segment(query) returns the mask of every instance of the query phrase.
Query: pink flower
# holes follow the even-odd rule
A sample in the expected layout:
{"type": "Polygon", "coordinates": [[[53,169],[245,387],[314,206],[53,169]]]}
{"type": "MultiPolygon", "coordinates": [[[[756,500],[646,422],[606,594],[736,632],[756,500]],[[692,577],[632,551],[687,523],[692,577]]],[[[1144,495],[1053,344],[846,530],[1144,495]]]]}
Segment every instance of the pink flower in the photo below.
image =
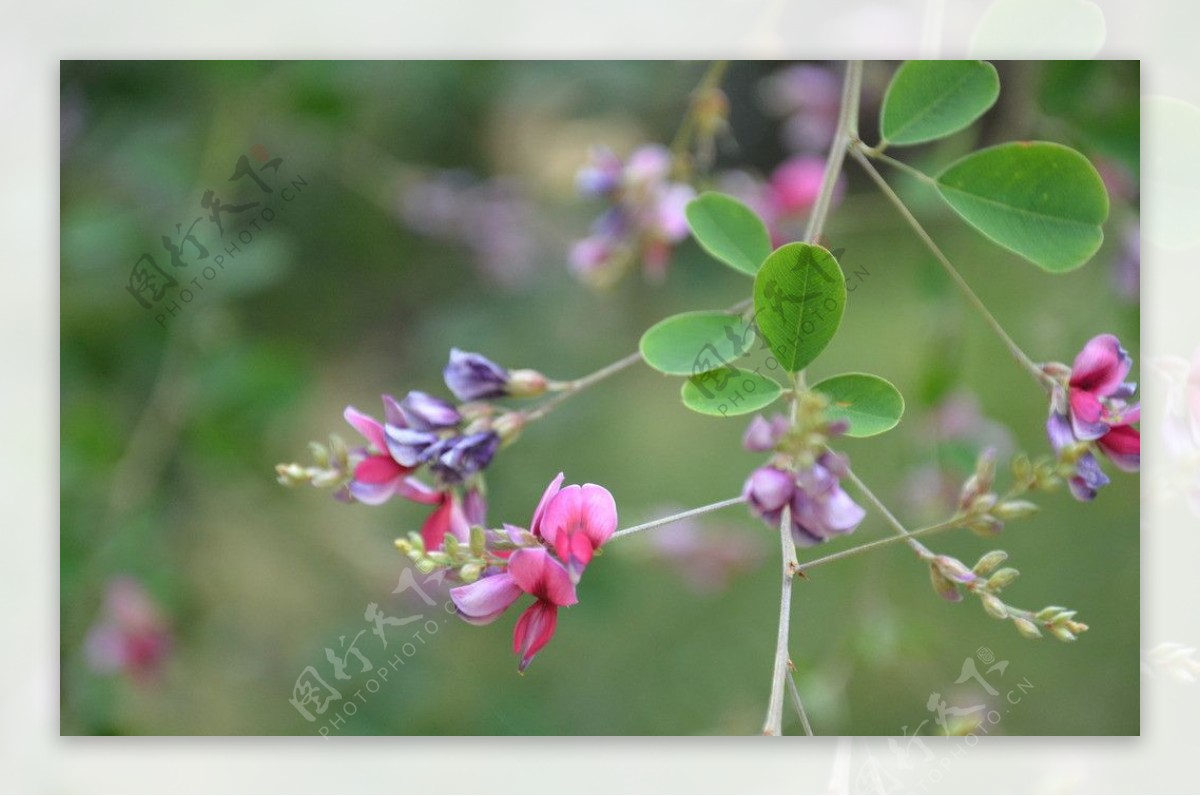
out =
{"type": "MultiPolygon", "coordinates": [[[[798,156],[790,159],[778,166],[771,175],[769,186],[769,195],[780,216],[788,216],[808,213],[820,192],[824,176],[825,162],[823,157],[798,156]]],[[[844,182],[839,180],[835,189],[835,203],[844,191],[844,182]]]]}
{"type": "Polygon", "coordinates": [[[98,621],[88,632],[85,642],[86,659],[93,670],[102,673],[122,673],[138,681],[147,681],[159,671],[171,647],[171,635],[160,608],[141,583],[130,577],[117,577],[108,584],[98,621]]]}
{"type": "Polygon", "coordinates": [[[560,487],[565,477],[561,472],[546,488],[534,512],[528,533],[514,526],[505,525],[507,541],[523,546],[509,554],[507,549],[494,551],[492,555],[504,562],[488,569],[488,574],[476,582],[450,589],[450,594],[460,616],[471,624],[486,624],[492,622],[525,593],[536,599],[523,613],[514,627],[514,650],[521,658],[519,669],[523,671],[555,633],[558,608],[577,603],[575,584],[596,549],[611,537],[617,522],[615,503],[607,489],[593,485],[560,487]],[[555,556],[543,543],[554,546],[555,556]]]}
{"type": "Polygon", "coordinates": [[[452,588],[450,594],[460,615],[471,624],[486,624],[492,622],[525,593],[536,598],[520,617],[514,628],[514,652],[521,656],[519,670],[523,672],[535,656],[551,639],[556,627],[558,608],[572,605],[578,602],[574,584],[563,565],[541,546],[517,549],[509,558],[506,569],[468,585],[452,588]]]}
{"type": "MultiPolygon", "coordinates": [[[[367,455],[355,467],[353,479],[349,485],[349,492],[359,501],[369,505],[383,504],[397,493],[418,503],[435,504],[442,500],[441,494],[410,476],[415,468],[401,465],[390,454],[383,424],[371,417],[361,413],[349,405],[344,412],[345,419],[363,435],[371,445],[366,450],[367,455]]],[[[400,405],[390,396],[384,394],[383,398],[388,424],[405,425],[400,405]]]]}
{"type": "MultiPolygon", "coordinates": [[[[1124,381],[1132,366],[1132,359],[1113,334],[1102,334],[1091,339],[1076,358],[1065,386],[1056,386],[1052,394],[1047,430],[1050,441],[1057,452],[1080,443],[1094,443],[1118,468],[1127,471],[1138,471],[1140,464],[1140,432],[1131,425],[1140,419],[1140,406],[1127,403],[1136,390],[1136,383],[1124,381]]],[[[1076,470],[1067,481],[1076,499],[1087,501],[1094,498],[1098,489],[1109,482],[1089,449],[1076,458],[1076,470]]]]}
{"type": "MultiPolygon", "coordinates": [[[[535,528],[530,530],[552,544],[558,557],[565,562],[572,581],[577,583],[596,550],[604,544],[616,530],[617,516],[615,502],[608,489],[592,484],[567,486],[549,497],[543,496],[544,511],[535,517],[535,528]]],[[[552,484],[559,483],[562,474],[552,484]]]]}

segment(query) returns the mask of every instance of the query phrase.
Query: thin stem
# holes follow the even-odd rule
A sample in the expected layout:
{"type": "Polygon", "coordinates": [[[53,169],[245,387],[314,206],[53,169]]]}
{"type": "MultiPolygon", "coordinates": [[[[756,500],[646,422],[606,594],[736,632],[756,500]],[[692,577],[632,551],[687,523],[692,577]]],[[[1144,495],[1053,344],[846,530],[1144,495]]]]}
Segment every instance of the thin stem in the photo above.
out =
{"type": "Polygon", "coordinates": [[[896,533],[903,537],[908,545],[919,557],[926,558],[933,555],[924,545],[912,538],[912,534],[904,526],[854,472],[847,464],[845,471],[845,477],[849,479],[859,491],[881,514],[896,533]]]}
{"type": "Polygon", "coordinates": [[[798,565],[798,573],[805,574],[814,567],[842,559],[877,548],[891,545],[901,541],[911,540],[916,537],[945,531],[960,527],[961,521],[957,518],[953,518],[944,522],[912,531],[905,531],[894,536],[884,538],[850,548],[798,565]]]}
{"type": "Polygon", "coordinates": [[[857,125],[863,61],[848,61],[843,86],[839,116],[831,149],[827,159],[820,192],[813,206],[805,233],[805,241],[815,243],[823,230],[848,147],[857,134],[857,125]]]}
{"type": "Polygon", "coordinates": [[[960,290],[1001,340],[1018,363],[1044,388],[1048,390],[1054,386],[1053,380],[1034,363],[1008,334],[937,245],[900,198],[892,189],[857,146],[850,147],[850,155],[855,158],[935,257],[960,290]]]}
{"type": "Polygon", "coordinates": [[[931,185],[936,181],[931,177],[913,166],[883,153],[882,150],[876,149],[861,148],[862,153],[873,159],[886,163],[897,169],[902,171],[922,182],[931,185]]]}
{"type": "Polygon", "coordinates": [[[739,496],[703,506],[638,525],[616,531],[610,539],[616,539],[675,522],[686,518],[703,514],[745,502],[745,497],[739,496]]]}
{"type": "Polygon", "coordinates": [[[686,170],[686,155],[691,143],[697,120],[696,108],[698,99],[719,86],[729,65],[728,60],[718,60],[712,62],[692,94],[688,110],[670,146],[674,171],[679,174],[686,170]]]}
{"type": "MultiPolygon", "coordinates": [[[[776,650],[773,668],[771,693],[768,710],[763,731],[763,735],[781,735],[784,691],[785,682],[790,663],[788,651],[792,586],[796,563],[795,548],[790,529],[791,522],[790,507],[785,505],[782,512],[780,527],[780,532],[782,555],[782,581],[776,650]]],[[[798,692],[795,699],[799,702],[798,692]]]]}
{"type": "Polygon", "coordinates": [[[795,682],[793,668],[789,660],[789,668],[787,674],[787,685],[794,705],[806,735],[812,737],[814,734],[806,712],[801,701],[798,689],[795,682]]]}
{"type": "Polygon", "coordinates": [[[540,419],[549,413],[560,404],[579,392],[633,365],[642,360],[642,356],[639,350],[592,373],[568,383],[558,394],[535,409],[525,414],[525,421],[530,422],[540,419]]]}

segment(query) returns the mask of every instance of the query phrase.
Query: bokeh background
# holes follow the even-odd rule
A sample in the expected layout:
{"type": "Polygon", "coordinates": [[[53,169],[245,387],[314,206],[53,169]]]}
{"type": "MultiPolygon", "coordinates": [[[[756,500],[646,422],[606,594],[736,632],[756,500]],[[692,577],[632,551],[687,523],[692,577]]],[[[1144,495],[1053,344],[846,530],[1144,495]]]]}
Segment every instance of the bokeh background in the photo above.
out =
{"type": "MultiPolygon", "coordinates": [[[[480,351],[504,364],[573,379],[633,351],[644,328],[678,310],[725,307],[746,296],[749,283],[683,241],[660,282],[634,269],[609,290],[592,290],[568,268],[568,253],[604,207],[575,193],[575,176],[595,144],[625,155],[643,143],[672,140],[705,64],[664,62],[62,63],[61,302],[61,731],[65,734],[315,734],[328,721],[307,722],[288,700],[307,666],[334,684],[325,652],[354,639],[374,670],[391,660],[362,618],[370,602],[397,616],[423,610],[392,591],[406,564],[391,540],[423,522],[425,508],[396,500],[382,507],[347,506],[314,489],[286,489],[275,482],[275,463],[305,459],[307,441],[355,434],[340,418],[347,402],[374,413],[380,392],[443,391],[439,375],[450,346],[480,351]],[[214,255],[241,230],[252,239],[161,324],[126,291],[130,269],[144,251],[170,270],[160,239],[201,215],[205,190],[250,203],[264,196],[249,181],[228,182],[240,156],[259,167],[262,154],[283,162],[263,179],[301,183],[261,230],[228,221],[224,239],[204,220],[196,236],[214,255]]],[[[751,734],[760,729],[769,687],[778,598],[777,542],[767,528],[737,508],[614,544],[593,567],[553,640],[523,678],[516,675],[509,616],[484,629],[437,616],[438,628],[372,693],[367,672],[335,685],[359,705],[335,734],[751,734]]],[[[955,683],[967,657],[1010,661],[1003,674],[987,675],[1003,694],[1025,679],[1032,685],[991,734],[1076,735],[1138,733],[1138,478],[1118,473],[1094,504],[1078,505],[1064,492],[1042,499],[1043,511],[989,542],[958,531],[930,545],[969,562],[1000,546],[1023,575],[1005,596],[1020,606],[1069,605],[1092,627],[1076,644],[1026,641],[968,600],[952,606],[933,595],[925,568],[900,546],[828,566],[796,586],[792,649],[798,682],[818,734],[910,734],[926,720],[933,691],[960,706],[999,701],[955,683]]],[[[858,473],[912,526],[938,519],[981,446],[1045,453],[1045,400],[953,290],[933,260],[851,162],[844,195],[825,233],[855,283],[840,334],[811,370],[814,377],[861,369],[892,379],[909,400],[905,421],[884,437],[844,444],[858,473]]],[[[902,156],[930,172],[977,146],[1022,137],[1071,143],[1101,167],[1114,201],[1103,250],[1079,272],[1053,277],[986,243],[915,182],[888,175],[1002,322],[1034,358],[1069,361],[1091,335],[1112,330],[1137,355],[1138,66],[1135,62],[1000,63],[1002,98],[980,125],[902,156]]],[[[679,405],[677,381],[637,367],[569,401],[500,455],[488,472],[491,522],[525,523],[546,482],[561,469],[571,482],[601,482],[617,496],[622,526],[734,495],[759,458],[739,448],[745,420],[702,418],[679,405]]],[[[839,79],[833,64],[733,63],[724,80],[731,120],[705,184],[757,186],[793,157],[817,154],[823,103],[800,101],[839,79]]],[[[862,128],[869,141],[879,99],[895,63],[868,63],[862,128]]],[[[873,515],[843,547],[889,533],[873,515]]]]}

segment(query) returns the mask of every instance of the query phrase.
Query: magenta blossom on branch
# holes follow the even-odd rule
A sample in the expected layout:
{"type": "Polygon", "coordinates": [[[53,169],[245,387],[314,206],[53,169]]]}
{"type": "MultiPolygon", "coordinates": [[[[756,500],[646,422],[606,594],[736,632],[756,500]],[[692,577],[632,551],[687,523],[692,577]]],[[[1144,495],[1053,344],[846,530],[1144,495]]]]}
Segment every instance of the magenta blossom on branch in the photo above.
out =
{"type": "Polygon", "coordinates": [[[1091,339],[1076,358],[1068,373],[1062,365],[1046,365],[1046,372],[1059,380],[1052,392],[1047,434],[1056,452],[1074,462],[1075,468],[1067,482],[1077,500],[1089,501],[1095,498],[1098,489],[1109,482],[1093,452],[1093,446],[1105,454],[1119,469],[1131,472],[1138,471],[1140,464],[1140,432],[1131,425],[1140,419],[1140,405],[1128,403],[1136,391],[1136,383],[1125,381],[1132,366],[1132,359],[1113,334],[1101,334],[1091,339]]]}
{"type": "Polygon", "coordinates": [[[486,624],[495,620],[523,595],[531,595],[535,600],[522,614],[514,628],[514,650],[520,657],[519,670],[523,672],[535,656],[552,637],[556,629],[558,609],[577,603],[576,583],[594,553],[613,533],[617,522],[615,503],[607,489],[594,485],[560,487],[565,477],[560,473],[548,486],[535,510],[528,530],[509,525],[497,536],[519,546],[514,552],[498,551],[494,554],[504,564],[492,566],[479,581],[451,589],[450,594],[460,616],[472,624],[486,624]]]}

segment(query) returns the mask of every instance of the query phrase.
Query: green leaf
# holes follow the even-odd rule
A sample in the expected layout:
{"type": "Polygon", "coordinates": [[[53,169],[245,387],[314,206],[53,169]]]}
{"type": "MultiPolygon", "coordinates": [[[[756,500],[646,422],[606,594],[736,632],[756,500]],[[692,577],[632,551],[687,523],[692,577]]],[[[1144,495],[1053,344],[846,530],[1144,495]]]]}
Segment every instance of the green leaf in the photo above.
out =
{"type": "Polygon", "coordinates": [[[754,291],[755,318],[759,332],[781,365],[790,372],[802,370],[818,356],[831,340],[839,325],[845,307],[846,291],[842,270],[833,255],[822,247],[803,243],[791,243],[781,247],[769,256],[755,278],[754,291]]]}
{"type": "Polygon", "coordinates": [[[714,192],[706,192],[688,203],[685,210],[687,221],[695,238],[704,249],[715,258],[737,270],[753,276],[771,251],[771,242],[766,226],[756,213],[744,204],[730,196],[714,192]]]}
{"type": "Polygon", "coordinates": [[[888,143],[903,145],[922,143],[947,136],[969,126],[995,103],[1000,87],[996,69],[985,61],[907,61],[897,70],[885,94],[880,119],[881,137],[888,143]]]}
{"type": "Polygon", "coordinates": [[[744,355],[755,341],[753,326],[739,315],[718,311],[694,311],[672,316],[654,325],[643,334],[639,345],[641,353],[647,364],[665,374],[689,376],[717,368],[744,355]]]}
{"type": "Polygon", "coordinates": [[[987,148],[964,157],[944,170],[934,181],[943,198],[965,220],[995,242],[1050,272],[1065,272],[1081,266],[1095,254],[1103,240],[1102,224],[1108,216],[1109,200],[1099,173],[1084,156],[1066,146],[1044,142],[1015,142],[987,148]]]}
{"type": "Polygon", "coordinates": [[[880,377],[863,373],[849,373],[828,378],[813,386],[812,390],[826,395],[831,401],[824,413],[829,419],[848,421],[849,425],[846,435],[853,437],[869,437],[888,431],[898,424],[905,408],[903,397],[894,385],[880,377]]]}
{"type": "Polygon", "coordinates": [[[782,394],[782,387],[772,379],[748,370],[726,367],[692,376],[682,385],[681,394],[684,405],[698,413],[726,417],[740,415],[760,410],[777,399],[782,394]]]}

